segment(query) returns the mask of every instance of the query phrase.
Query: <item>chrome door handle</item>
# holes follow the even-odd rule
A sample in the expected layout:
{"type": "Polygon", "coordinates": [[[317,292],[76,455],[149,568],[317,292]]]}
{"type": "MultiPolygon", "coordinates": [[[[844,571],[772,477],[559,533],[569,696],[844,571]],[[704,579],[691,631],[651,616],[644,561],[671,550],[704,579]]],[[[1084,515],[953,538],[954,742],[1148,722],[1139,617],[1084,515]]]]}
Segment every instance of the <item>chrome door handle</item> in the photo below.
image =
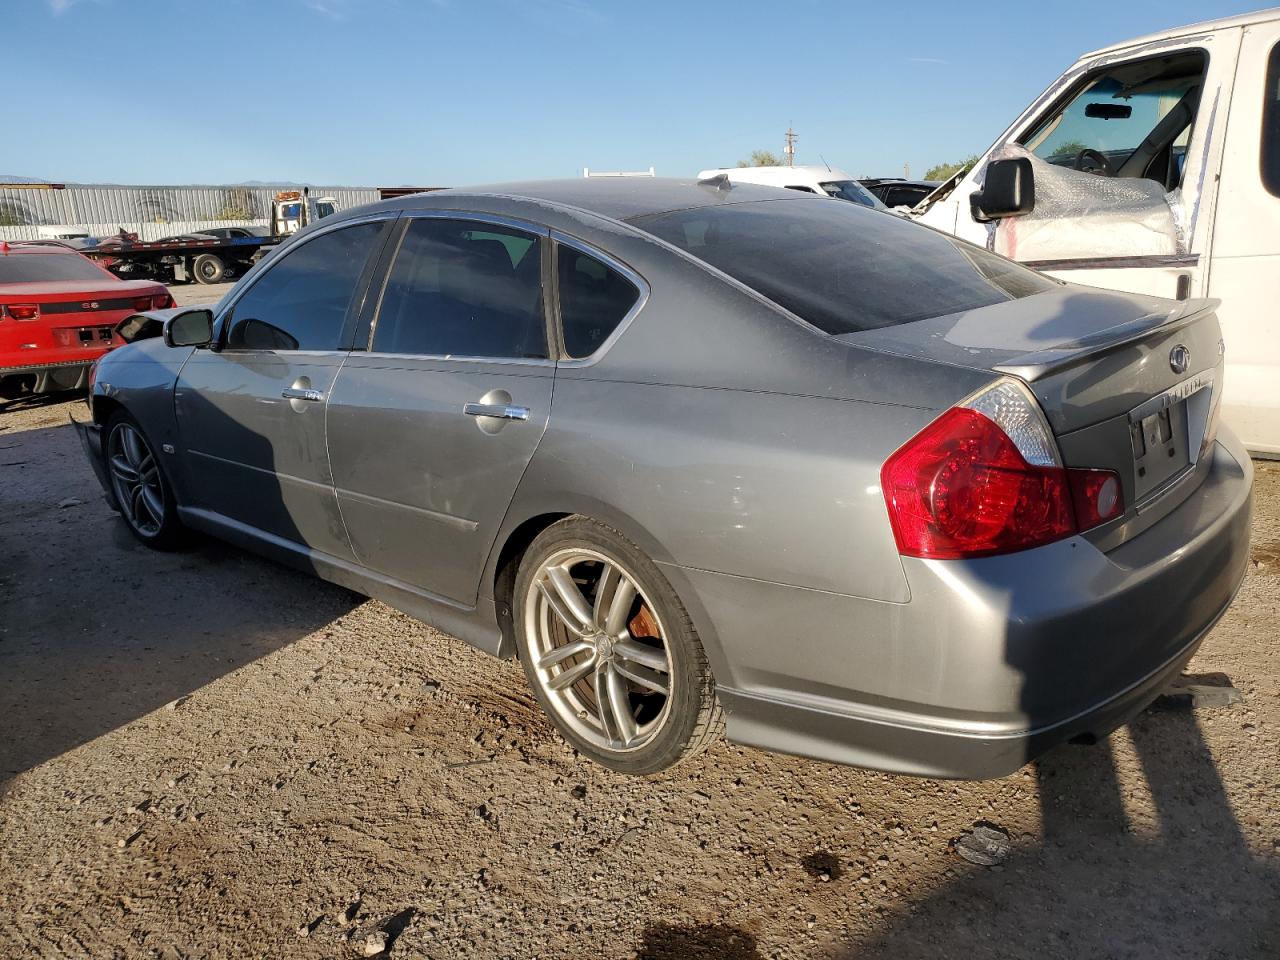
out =
{"type": "Polygon", "coordinates": [[[527,421],[529,416],[529,408],[506,404],[475,402],[464,403],[463,414],[479,417],[488,417],[508,420],[527,421]]]}
{"type": "Polygon", "coordinates": [[[281,397],[285,399],[294,400],[300,400],[312,402],[320,402],[324,400],[325,394],[320,390],[305,388],[290,387],[286,388],[281,391],[281,397]]]}

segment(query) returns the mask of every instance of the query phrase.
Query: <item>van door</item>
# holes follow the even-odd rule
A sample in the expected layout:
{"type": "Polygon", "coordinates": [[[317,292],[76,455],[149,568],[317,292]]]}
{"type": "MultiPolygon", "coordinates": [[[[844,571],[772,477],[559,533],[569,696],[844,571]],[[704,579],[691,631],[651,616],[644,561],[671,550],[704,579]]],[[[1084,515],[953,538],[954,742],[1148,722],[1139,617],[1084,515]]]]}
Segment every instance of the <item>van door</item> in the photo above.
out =
{"type": "Polygon", "coordinates": [[[1223,299],[1219,314],[1224,331],[1227,365],[1222,413],[1251,451],[1280,455],[1280,323],[1276,320],[1275,304],[1280,301],[1280,21],[1251,25],[1243,33],[1217,203],[1214,234],[1209,262],[1207,294],[1223,299]]]}
{"type": "Polygon", "coordinates": [[[1029,108],[943,202],[937,204],[920,219],[1064,279],[1093,286],[1182,299],[1204,293],[1213,204],[1240,31],[1235,27],[1176,42],[1165,40],[1108,53],[1077,64],[1029,108]],[[980,223],[972,216],[968,197],[981,187],[988,161],[1011,156],[1027,156],[1035,174],[1035,207],[1028,215],[980,223]]]}

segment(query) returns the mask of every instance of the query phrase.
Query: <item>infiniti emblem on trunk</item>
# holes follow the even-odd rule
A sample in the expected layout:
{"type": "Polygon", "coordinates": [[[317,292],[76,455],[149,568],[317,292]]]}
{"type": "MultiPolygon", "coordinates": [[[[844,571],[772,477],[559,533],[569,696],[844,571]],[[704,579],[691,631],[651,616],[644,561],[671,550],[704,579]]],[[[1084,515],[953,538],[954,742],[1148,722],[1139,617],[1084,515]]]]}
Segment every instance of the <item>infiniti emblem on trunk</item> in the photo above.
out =
{"type": "Polygon", "coordinates": [[[1181,344],[1179,344],[1172,348],[1169,357],[1170,366],[1173,372],[1179,374],[1185,372],[1189,365],[1190,361],[1190,353],[1187,347],[1181,344]]]}

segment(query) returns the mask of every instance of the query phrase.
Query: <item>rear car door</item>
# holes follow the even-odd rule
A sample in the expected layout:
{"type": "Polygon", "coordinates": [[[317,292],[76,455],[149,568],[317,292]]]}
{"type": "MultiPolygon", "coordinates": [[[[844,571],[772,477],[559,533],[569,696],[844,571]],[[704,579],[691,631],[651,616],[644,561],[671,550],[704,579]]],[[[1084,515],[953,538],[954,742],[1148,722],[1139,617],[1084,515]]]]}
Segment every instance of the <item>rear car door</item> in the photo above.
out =
{"type": "Polygon", "coordinates": [[[397,246],[381,292],[366,351],[354,350],[338,377],[329,402],[329,449],[338,500],[357,560],[381,574],[466,605],[475,604],[480,573],[512,497],[545,429],[550,409],[555,368],[548,346],[548,316],[544,291],[547,231],[541,227],[473,214],[406,214],[392,243],[397,246]]]}
{"type": "Polygon", "coordinates": [[[176,387],[175,404],[191,506],[273,538],[348,560],[353,555],[336,504],[325,441],[325,406],[333,381],[349,350],[355,324],[374,265],[393,221],[387,218],[374,218],[321,231],[289,249],[220,315],[216,349],[198,349],[183,368],[176,387]]]}

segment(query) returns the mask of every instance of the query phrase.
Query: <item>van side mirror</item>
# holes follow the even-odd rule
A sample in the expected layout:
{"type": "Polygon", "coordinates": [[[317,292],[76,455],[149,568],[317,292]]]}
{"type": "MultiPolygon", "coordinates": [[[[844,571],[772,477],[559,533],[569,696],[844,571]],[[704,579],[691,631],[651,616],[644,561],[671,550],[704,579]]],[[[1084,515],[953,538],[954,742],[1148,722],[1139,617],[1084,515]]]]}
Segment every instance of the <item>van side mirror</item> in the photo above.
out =
{"type": "Polygon", "coordinates": [[[1028,157],[992,161],[988,164],[983,189],[970,194],[971,212],[974,220],[983,222],[1010,217],[1022,216],[1032,212],[1035,204],[1034,178],[1032,164],[1028,157]]]}
{"type": "Polygon", "coordinates": [[[195,347],[206,346],[212,341],[213,315],[209,309],[194,309],[181,312],[165,320],[163,327],[163,340],[167,347],[195,347]]]}

